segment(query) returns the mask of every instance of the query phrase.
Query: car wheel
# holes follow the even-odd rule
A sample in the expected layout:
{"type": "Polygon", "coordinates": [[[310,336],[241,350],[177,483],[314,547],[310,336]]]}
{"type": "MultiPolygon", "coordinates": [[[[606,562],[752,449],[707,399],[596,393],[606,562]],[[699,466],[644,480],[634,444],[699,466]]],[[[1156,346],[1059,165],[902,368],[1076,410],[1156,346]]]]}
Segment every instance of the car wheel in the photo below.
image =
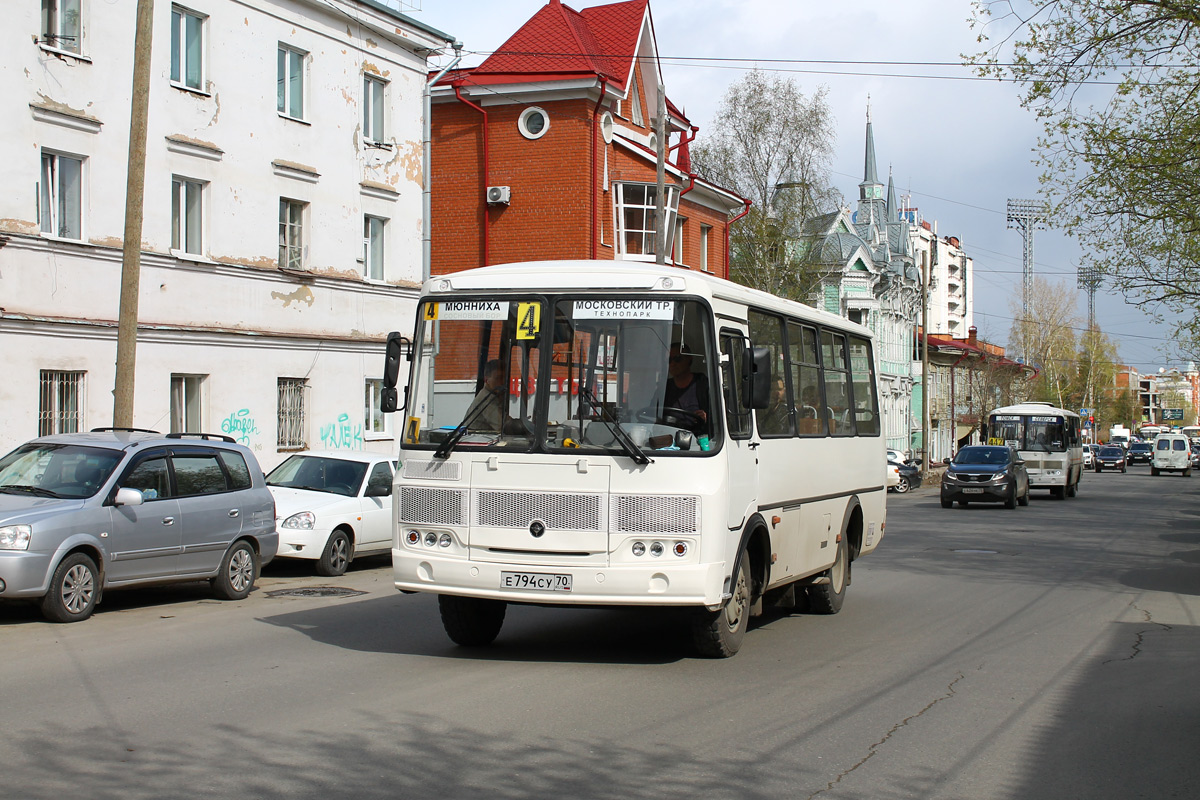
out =
{"type": "Polygon", "coordinates": [[[1183,470],[1183,476],[1186,477],[1190,477],[1192,471],[1190,466],[1183,470]]]}
{"type": "Polygon", "coordinates": [[[1124,466],[1121,467],[1121,472],[1124,473],[1127,471],[1126,467],[1124,466]]]}
{"type": "Polygon", "coordinates": [[[226,552],[217,575],[212,581],[213,592],[220,598],[226,600],[243,600],[250,592],[259,573],[259,565],[258,556],[253,547],[245,540],[239,540],[226,552]]]}
{"type": "Polygon", "coordinates": [[[951,508],[954,503],[950,500],[945,498],[941,498],[941,504],[942,508],[951,508]]]}
{"type": "Polygon", "coordinates": [[[895,491],[902,494],[908,492],[910,488],[909,479],[905,476],[901,476],[899,484],[895,487],[895,491]]]}
{"type": "Polygon", "coordinates": [[[1029,487],[1027,486],[1025,491],[1018,499],[1018,504],[1022,506],[1029,506],[1029,487]]]}
{"type": "Polygon", "coordinates": [[[808,588],[811,609],[818,614],[835,614],[841,610],[849,581],[850,569],[846,537],[843,535],[838,543],[838,548],[833,566],[823,576],[828,578],[828,583],[812,586],[808,588]]]}
{"type": "Polygon", "coordinates": [[[69,555],[61,561],[53,574],[47,594],[41,600],[41,612],[50,620],[63,623],[82,621],[91,615],[99,597],[99,574],[94,560],[85,554],[76,552],[69,555]]]}
{"type": "Polygon", "coordinates": [[[1158,468],[1152,466],[1151,469],[1151,475],[1154,476],[1158,476],[1160,472],[1158,468]]]}
{"type": "MultiPolygon", "coordinates": [[[[717,658],[731,657],[739,651],[747,629],[752,599],[752,591],[749,554],[744,549],[739,557],[737,579],[732,596],[722,609],[715,611],[700,609],[694,612],[691,621],[693,645],[698,653],[703,656],[717,658]]],[[[813,599],[811,594],[808,599],[812,603],[813,599]]]]}
{"type": "Polygon", "coordinates": [[[317,563],[316,570],[319,575],[329,577],[336,577],[344,574],[351,560],[351,543],[345,531],[339,528],[332,532],[322,553],[317,563]]]}
{"type": "Polygon", "coordinates": [[[1015,483],[1010,487],[1009,494],[1004,503],[1006,508],[1011,509],[1017,509],[1017,487],[1015,483]]]}
{"type": "Polygon", "coordinates": [[[1097,473],[1101,473],[1102,472],[1102,468],[1100,466],[1096,466],[1095,468],[1095,472],[1097,473]]]}
{"type": "Polygon", "coordinates": [[[449,595],[438,595],[440,614],[444,629],[452,641],[459,645],[469,647],[489,645],[495,640],[503,624],[507,605],[504,601],[487,599],[462,597],[449,595]]]}

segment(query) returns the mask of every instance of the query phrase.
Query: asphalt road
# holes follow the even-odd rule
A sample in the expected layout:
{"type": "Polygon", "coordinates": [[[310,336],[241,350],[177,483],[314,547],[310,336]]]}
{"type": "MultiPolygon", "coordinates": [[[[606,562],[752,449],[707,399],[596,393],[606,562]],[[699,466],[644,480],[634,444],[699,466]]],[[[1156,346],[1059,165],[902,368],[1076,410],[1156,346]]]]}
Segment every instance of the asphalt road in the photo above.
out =
{"type": "Polygon", "coordinates": [[[980,507],[941,509],[934,489],[892,496],[881,549],[856,564],[845,607],[838,616],[771,616],[753,626],[738,657],[717,661],[691,657],[676,613],[512,607],[496,645],[477,652],[454,647],[441,630],[434,597],[396,593],[387,560],[364,561],[339,579],[317,579],[301,565],[273,564],[245,602],[217,602],[199,585],[110,594],[91,621],[72,625],[48,625],[30,607],[0,604],[0,798],[440,798],[1013,798],[1191,798],[1200,795],[1200,687],[1200,477],[1150,476],[1142,466],[1125,473],[1086,474],[1080,498],[1056,501],[1037,493],[1028,508],[980,507]],[[326,586],[362,592],[344,597],[280,597],[275,591],[326,586]]]}

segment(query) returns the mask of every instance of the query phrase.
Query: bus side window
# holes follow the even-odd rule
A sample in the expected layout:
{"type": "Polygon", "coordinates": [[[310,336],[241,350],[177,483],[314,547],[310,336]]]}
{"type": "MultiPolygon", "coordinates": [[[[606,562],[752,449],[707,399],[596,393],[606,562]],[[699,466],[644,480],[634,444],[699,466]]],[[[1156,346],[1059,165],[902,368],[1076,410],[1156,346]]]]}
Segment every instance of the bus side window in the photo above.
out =
{"type": "Polygon", "coordinates": [[[749,438],[751,432],[750,415],[743,398],[739,397],[739,389],[743,362],[747,356],[744,336],[736,331],[722,330],[720,338],[722,395],[724,400],[727,425],[730,437],[737,439],[749,438]]]}

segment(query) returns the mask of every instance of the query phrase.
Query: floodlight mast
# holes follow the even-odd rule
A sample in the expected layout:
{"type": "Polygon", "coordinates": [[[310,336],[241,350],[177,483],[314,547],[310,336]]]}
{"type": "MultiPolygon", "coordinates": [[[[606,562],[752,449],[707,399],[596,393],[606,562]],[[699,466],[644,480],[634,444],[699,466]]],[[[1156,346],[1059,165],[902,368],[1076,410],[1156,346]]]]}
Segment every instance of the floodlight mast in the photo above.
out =
{"type": "MultiPolygon", "coordinates": [[[[1023,238],[1022,332],[1031,320],[1031,306],[1033,290],[1034,260],[1034,230],[1045,229],[1048,215],[1045,203],[1030,199],[1011,199],[1007,200],[1007,214],[1008,228],[1018,230],[1023,238]]],[[[1022,339],[1022,355],[1028,363],[1029,355],[1023,332],[1022,339]]]]}
{"type": "Polygon", "coordinates": [[[1102,282],[1102,278],[1099,268],[1092,264],[1082,264],[1077,269],[1077,286],[1087,292],[1088,302],[1088,327],[1090,331],[1096,329],[1095,308],[1095,297],[1097,289],[1102,282]]]}

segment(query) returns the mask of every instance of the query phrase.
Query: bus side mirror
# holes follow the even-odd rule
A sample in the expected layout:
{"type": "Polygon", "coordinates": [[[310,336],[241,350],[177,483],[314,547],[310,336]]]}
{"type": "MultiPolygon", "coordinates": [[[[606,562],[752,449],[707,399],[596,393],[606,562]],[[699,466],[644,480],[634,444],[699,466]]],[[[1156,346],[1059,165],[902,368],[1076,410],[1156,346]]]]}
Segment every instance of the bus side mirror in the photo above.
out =
{"type": "Polygon", "coordinates": [[[398,410],[398,396],[396,388],[401,358],[411,360],[411,343],[398,332],[390,332],[387,339],[385,355],[385,364],[380,402],[380,410],[384,413],[392,413],[398,410]]]}
{"type": "Polygon", "coordinates": [[[765,347],[751,347],[748,352],[749,358],[743,359],[743,373],[742,378],[744,403],[748,409],[764,409],[769,407],[770,403],[771,373],[771,354],[769,349],[765,347]]]}

